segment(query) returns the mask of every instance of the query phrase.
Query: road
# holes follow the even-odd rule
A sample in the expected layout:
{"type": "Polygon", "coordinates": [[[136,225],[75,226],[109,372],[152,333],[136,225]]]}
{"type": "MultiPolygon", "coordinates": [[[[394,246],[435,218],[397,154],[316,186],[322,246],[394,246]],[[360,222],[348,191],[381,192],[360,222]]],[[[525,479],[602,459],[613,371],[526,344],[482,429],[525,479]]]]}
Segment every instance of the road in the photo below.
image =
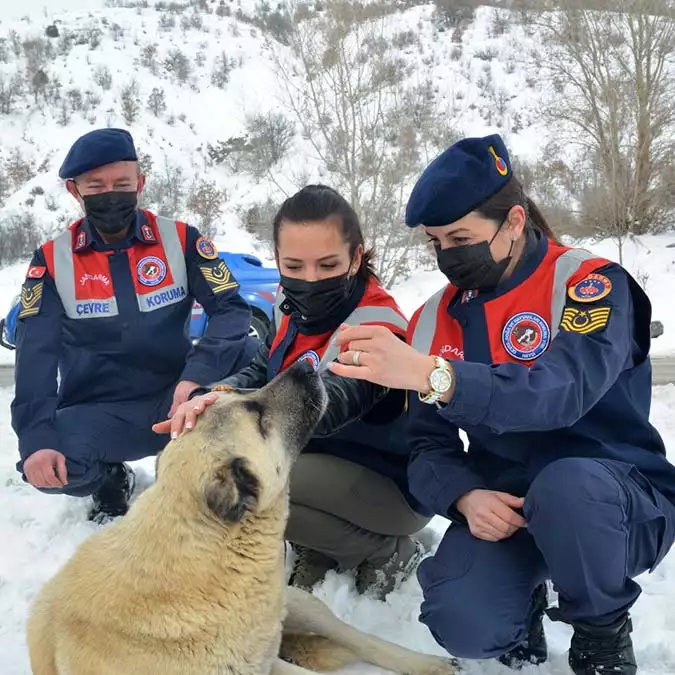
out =
{"type": "MultiPolygon", "coordinates": [[[[675,383],[675,357],[669,357],[665,358],[652,358],[653,372],[653,384],[658,385],[671,383],[675,383]]],[[[4,387],[13,386],[13,366],[0,366],[0,387],[4,387]]]]}

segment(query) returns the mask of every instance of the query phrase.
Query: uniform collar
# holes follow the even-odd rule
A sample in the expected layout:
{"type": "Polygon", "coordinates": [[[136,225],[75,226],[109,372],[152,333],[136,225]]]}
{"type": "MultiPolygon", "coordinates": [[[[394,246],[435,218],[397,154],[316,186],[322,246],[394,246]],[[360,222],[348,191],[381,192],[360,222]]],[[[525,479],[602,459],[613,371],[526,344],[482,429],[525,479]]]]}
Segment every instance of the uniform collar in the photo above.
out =
{"type": "Polygon", "coordinates": [[[150,224],[150,216],[144,211],[138,210],[131,228],[127,237],[114,245],[105,243],[95,229],[89,222],[87,218],[82,219],[78,224],[72,250],[76,253],[81,253],[91,249],[103,251],[123,249],[132,247],[135,242],[151,245],[158,242],[154,229],[150,224]]]}

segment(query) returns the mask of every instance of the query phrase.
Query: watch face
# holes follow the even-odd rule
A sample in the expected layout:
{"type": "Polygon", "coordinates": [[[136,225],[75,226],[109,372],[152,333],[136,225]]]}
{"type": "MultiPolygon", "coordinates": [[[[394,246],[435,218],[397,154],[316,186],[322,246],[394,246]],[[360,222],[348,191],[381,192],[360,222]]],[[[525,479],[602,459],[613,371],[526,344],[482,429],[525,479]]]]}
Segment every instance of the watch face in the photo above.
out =
{"type": "Polygon", "coordinates": [[[444,393],[450,389],[452,383],[452,379],[449,373],[443,369],[435,369],[430,375],[429,379],[432,389],[437,392],[444,393]]]}

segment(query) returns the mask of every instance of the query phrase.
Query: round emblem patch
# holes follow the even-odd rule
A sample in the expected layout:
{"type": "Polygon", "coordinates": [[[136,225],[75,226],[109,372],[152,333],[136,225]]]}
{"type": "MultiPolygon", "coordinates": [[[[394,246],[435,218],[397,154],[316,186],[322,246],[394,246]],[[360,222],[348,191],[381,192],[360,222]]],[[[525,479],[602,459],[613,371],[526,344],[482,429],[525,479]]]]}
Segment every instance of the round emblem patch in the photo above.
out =
{"type": "Polygon", "coordinates": [[[532,360],[541,355],[547,348],[550,342],[550,330],[545,320],[536,313],[528,312],[522,312],[511,317],[504,327],[502,334],[502,342],[507,353],[519,360],[532,360]]]}
{"type": "Polygon", "coordinates": [[[313,350],[309,350],[300,356],[297,360],[297,362],[306,361],[310,363],[315,371],[319,368],[320,358],[317,353],[313,350]]]}
{"type": "Polygon", "coordinates": [[[587,276],[573,287],[569,289],[568,294],[571,299],[580,302],[593,302],[608,296],[612,289],[612,284],[609,278],[603,275],[594,273],[587,276]]]}
{"type": "Polygon", "coordinates": [[[197,240],[196,245],[197,251],[200,256],[205,259],[210,260],[216,259],[218,256],[217,250],[213,242],[205,237],[201,237],[197,240]]]}
{"type": "Polygon", "coordinates": [[[159,284],[165,279],[167,270],[166,265],[161,259],[155,256],[149,256],[140,260],[137,266],[137,276],[140,283],[146,286],[153,287],[159,284]]]}

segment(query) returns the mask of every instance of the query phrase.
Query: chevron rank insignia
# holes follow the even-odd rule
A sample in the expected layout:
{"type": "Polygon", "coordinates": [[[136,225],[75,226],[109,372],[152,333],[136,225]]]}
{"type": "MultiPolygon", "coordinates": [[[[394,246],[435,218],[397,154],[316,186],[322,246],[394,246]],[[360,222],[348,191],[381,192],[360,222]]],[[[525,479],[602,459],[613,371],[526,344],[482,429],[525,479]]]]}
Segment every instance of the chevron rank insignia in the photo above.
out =
{"type": "Polygon", "coordinates": [[[40,281],[32,284],[23,284],[21,291],[21,309],[18,315],[19,320],[37,315],[40,311],[43,294],[44,281],[40,281]]]}
{"type": "Polygon", "coordinates": [[[233,276],[224,261],[220,260],[214,265],[204,265],[199,267],[207,283],[214,294],[219,294],[228,290],[238,288],[239,284],[233,276]]]}
{"type": "Polygon", "coordinates": [[[560,326],[563,331],[581,334],[588,334],[596,332],[606,327],[611,313],[611,307],[606,306],[584,310],[572,307],[566,307],[563,312],[560,326]]]}

